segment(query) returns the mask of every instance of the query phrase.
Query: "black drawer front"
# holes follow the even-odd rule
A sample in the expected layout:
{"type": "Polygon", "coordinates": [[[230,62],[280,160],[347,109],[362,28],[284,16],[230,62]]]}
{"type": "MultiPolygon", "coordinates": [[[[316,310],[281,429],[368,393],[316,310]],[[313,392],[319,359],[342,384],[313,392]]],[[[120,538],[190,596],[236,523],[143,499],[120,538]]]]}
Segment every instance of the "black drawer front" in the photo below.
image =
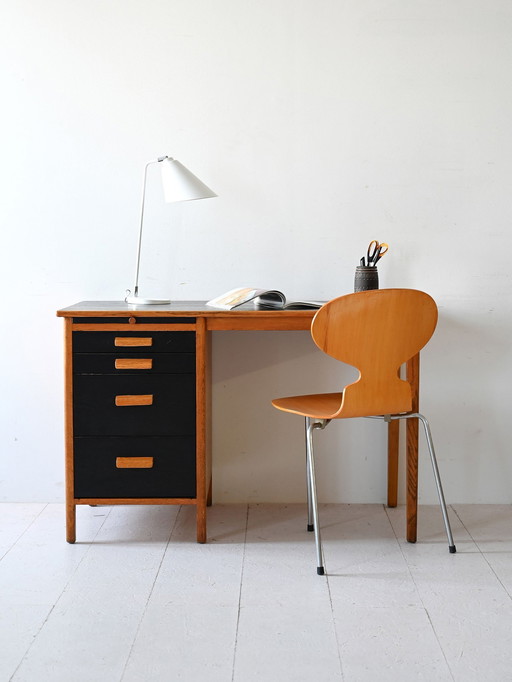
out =
{"type": "Polygon", "coordinates": [[[134,353],[119,352],[117,353],[75,353],[73,357],[73,373],[78,374],[108,374],[121,375],[130,373],[135,374],[168,373],[177,374],[195,374],[195,367],[196,357],[194,353],[134,353]]]}
{"type": "Polygon", "coordinates": [[[196,498],[195,439],[192,435],[187,437],[147,437],[143,438],[131,437],[91,437],[74,439],[74,494],[76,498],[196,498]],[[117,468],[117,458],[123,458],[126,466],[126,458],[152,458],[151,468],[117,468]]]}
{"type": "Polygon", "coordinates": [[[128,350],[132,353],[157,353],[161,352],[172,353],[195,352],[195,332],[191,331],[149,331],[138,331],[128,332],[123,330],[118,332],[73,332],[73,353],[115,352],[120,351],[124,352],[128,350]],[[137,345],[127,345],[131,341],[137,345]]]}
{"type": "Polygon", "coordinates": [[[190,374],[136,375],[123,375],[76,375],[73,382],[74,404],[74,432],[76,436],[115,435],[195,435],[195,375],[190,374]],[[125,396],[140,396],[140,402],[151,401],[152,404],[130,405],[116,405],[116,402],[126,402],[125,396]]]}

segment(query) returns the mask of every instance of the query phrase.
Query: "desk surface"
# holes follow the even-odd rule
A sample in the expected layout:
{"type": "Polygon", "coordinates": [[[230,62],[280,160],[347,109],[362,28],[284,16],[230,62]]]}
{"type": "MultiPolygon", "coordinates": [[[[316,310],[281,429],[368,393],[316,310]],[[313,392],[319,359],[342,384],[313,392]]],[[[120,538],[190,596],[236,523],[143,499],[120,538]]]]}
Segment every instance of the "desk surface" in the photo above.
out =
{"type": "Polygon", "coordinates": [[[206,326],[208,330],[310,330],[311,322],[317,309],[285,310],[266,310],[256,309],[249,305],[227,311],[217,309],[207,306],[205,301],[175,301],[165,305],[132,306],[122,301],[84,301],[57,311],[57,316],[68,318],[97,317],[122,318],[177,317],[191,316],[197,318],[206,318],[206,326]]]}

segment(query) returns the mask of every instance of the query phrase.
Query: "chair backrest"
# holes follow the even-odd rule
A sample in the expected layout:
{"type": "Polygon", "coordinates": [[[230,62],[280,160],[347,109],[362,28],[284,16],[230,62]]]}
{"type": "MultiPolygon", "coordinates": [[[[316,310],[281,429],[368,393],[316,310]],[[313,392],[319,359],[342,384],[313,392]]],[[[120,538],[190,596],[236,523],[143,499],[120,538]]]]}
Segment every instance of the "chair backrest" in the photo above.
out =
{"type": "Polygon", "coordinates": [[[388,414],[411,411],[412,401],[410,383],[399,378],[400,366],[420,351],[430,339],[436,327],[438,314],[435,301],[426,293],[409,289],[381,289],[360,292],[343,296],[326,303],[316,314],[312,323],[311,333],[314,341],[320,349],[329,355],[358,369],[361,374],[358,379],[344,389],[342,403],[337,417],[351,417],[388,414]]]}

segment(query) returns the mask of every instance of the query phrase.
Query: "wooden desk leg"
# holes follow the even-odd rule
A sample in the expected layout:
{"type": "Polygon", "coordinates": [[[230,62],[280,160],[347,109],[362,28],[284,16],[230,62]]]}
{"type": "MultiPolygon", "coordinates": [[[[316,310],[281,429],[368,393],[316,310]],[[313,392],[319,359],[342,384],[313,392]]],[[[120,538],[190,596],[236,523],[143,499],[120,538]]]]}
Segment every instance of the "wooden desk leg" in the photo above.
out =
{"type": "Polygon", "coordinates": [[[75,543],[76,539],[76,505],[71,503],[66,503],[66,541],[71,544],[75,543]]]}
{"type": "Polygon", "coordinates": [[[64,329],[64,347],[65,355],[64,359],[65,397],[65,483],[66,509],[66,541],[71,544],[75,543],[76,537],[76,506],[74,502],[74,463],[73,420],[73,380],[72,357],[72,319],[66,317],[64,329]]]}
{"type": "Polygon", "coordinates": [[[207,542],[207,520],[206,509],[210,495],[211,477],[211,459],[209,437],[209,431],[210,407],[209,403],[210,387],[210,364],[209,360],[210,352],[209,344],[210,338],[206,330],[206,323],[204,318],[198,318],[196,328],[196,511],[197,543],[203,543],[207,542]]]}
{"type": "MultiPolygon", "coordinates": [[[[418,492],[418,419],[406,419],[407,436],[406,443],[407,455],[406,459],[407,477],[406,518],[407,529],[406,530],[406,537],[408,542],[415,543],[417,539],[417,514],[418,492]]],[[[412,412],[419,412],[419,370],[420,372],[419,353],[407,362],[407,378],[411,385],[412,391],[412,412]]]]}
{"type": "Polygon", "coordinates": [[[398,485],[398,472],[399,450],[399,420],[393,420],[388,423],[388,482],[387,503],[388,507],[397,507],[398,485]]]}
{"type": "Polygon", "coordinates": [[[205,501],[197,501],[196,511],[197,517],[196,516],[197,524],[197,534],[196,538],[198,543],[202,544],[206,543],[207,539],[206,512],[206,506],[205,501]]]}

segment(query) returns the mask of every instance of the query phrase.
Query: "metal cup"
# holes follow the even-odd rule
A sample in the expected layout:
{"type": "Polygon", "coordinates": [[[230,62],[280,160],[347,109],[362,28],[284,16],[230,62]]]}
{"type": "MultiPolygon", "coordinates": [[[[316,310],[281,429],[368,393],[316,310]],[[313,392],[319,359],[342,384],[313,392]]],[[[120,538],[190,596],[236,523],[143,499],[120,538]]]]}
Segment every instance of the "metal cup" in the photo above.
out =
{"type": "Polygon", "coordinates": [[[376,266],[357,266],[355,271],[354,288],[354,292],[377,289],[379,288],[379,283],[378,270],[376,266]]]}

